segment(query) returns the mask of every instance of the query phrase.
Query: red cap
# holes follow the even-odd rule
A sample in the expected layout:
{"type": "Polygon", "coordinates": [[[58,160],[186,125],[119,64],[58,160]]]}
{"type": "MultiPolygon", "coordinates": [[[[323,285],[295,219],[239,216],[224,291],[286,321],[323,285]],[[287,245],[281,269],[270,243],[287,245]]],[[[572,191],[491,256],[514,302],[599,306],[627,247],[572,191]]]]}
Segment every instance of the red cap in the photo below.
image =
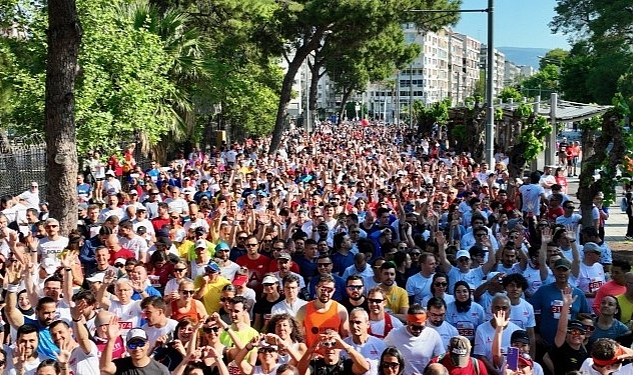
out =
{"type": "Polygon", "coordinates": [[[248,279],[246,275],[236,275],[233,281],[232,282],[233,285],[238,286],[242,286],[246,284],[248,280],[248,279]]]}

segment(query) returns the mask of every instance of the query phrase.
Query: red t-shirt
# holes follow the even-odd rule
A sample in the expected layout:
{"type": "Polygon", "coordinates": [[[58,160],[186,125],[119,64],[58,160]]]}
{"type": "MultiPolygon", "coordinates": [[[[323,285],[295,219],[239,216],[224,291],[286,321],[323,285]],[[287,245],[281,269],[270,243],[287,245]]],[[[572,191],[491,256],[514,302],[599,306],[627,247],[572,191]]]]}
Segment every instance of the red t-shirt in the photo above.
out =
{"type": "Polygon", "coordinates": [[[270,258],[260,254],[257,259],[252,259],[248,258],[248,255],[244,255],[237,258],[236,263],[239,265],[248,269],[250,273],[249,280],[246,286],[252,289],[254,289],[258,297],[260,296],[263,290],[262,280],[263,280],[265,274],[268,272],[270,264],[270,258]]]}
{"type": "MultiPolygon", "coordinates": [[[[467,366],[463,368],[455,367],[452,363],[448,353],[439,362],[446,367],[450,375],[488,375],[487,370],[483,362],[476,358],[472,357],[467,366]],[[473,364],[473,361],[478,361],[479,372],[478,372],[473,364]]],[[[439,358],[440,357],[435,357],[431,359],[430,363],[438,363],[439,358]]]]}
{"type": "Polygon", "coordinates": [[[170,224],[170,220],[169,218],[165,219],[158,217],[151,220],[151,221],[155,231],[156,232],[160,231],[164,225],[168,225],[170,224]]]}
{"type": "Polygon", "coordinates": [[[129,258],[136,258],[136,255],[131,251],[122,247],[119,251],[115,252],[110,251],[110,258],[109,263],[110,265],[114,265],[115,260],[119,258],[122,258],[127,260],[129,258]]]}
{"type": "Polygon", "coordinates": [[[555,209],[549,208],[547,211],[546,216],[547,220],[551,222],[555,222],[557,217],[565,215],[564,214],[564,209],[560,206],[555,209]]]}

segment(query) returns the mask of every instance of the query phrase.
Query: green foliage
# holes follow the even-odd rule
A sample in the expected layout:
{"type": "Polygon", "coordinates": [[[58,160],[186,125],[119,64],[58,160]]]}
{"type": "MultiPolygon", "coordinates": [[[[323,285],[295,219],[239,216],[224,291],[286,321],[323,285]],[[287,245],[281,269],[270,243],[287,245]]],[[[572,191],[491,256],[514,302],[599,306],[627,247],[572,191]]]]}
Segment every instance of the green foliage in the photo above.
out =
{"type": "Polygon", "coordinates": [[[555,65],[560,68],[569,55],[569,51],[564,50],[560,48],[556,48],[547,52],[544,57],[540,59],[539,64],[539,70],[544,70],[547,65],[555,65]]]}
{"type": "Polygon", "coordinates": [[[518,138],[518,142],[525,144],[525,149],[522,156],[527,160],[532,160],[535,158],[545,150],[543,140],[552,132],[553,128],[551,124],[547,122],[546,118],[542,116],[537,116],[535,121],[532,123],[525,123],[518,138]]]}
{"type": "Polygon", "coordinates": [[[456,139],[456,141],[460,143],[464,141],[466,138],[466,129],[465,125],[456,125],[451,128],[450,133],[452,137],[456,139]]]}
{"type": "Polygon", "coordinates": [[[517,108],[514,113],[516,117],[526,120],[533,112],[533,106],[529,104],[525,103],[521,103],[517,108]]]}
{"type": "Polygon", "coordinates": [[[503,109],[500,107],[496,107],[495,110],[494,116],[494,120],[498,121],[503,119],[503,109]]]}
{"type": "Polygon", "coordinates": [[[510,98],[511,100],[512,98],[515,102],[519,102],[523,99],[521,94],[516,88],[512,87],[504,87],[498,95],[499,100],[500,99],[504,101],[502,102],[508,102],[510,98]]]}
{"type": "Polygon", "coordinates": [[[526,97],[533,97],[540,94],[542,98],[551,94],[551,93],[559,91],[559,67],[553,64],[548,64],[541,70],[532,76],[525,79],[521,84],[522,90],[526,97]]]}

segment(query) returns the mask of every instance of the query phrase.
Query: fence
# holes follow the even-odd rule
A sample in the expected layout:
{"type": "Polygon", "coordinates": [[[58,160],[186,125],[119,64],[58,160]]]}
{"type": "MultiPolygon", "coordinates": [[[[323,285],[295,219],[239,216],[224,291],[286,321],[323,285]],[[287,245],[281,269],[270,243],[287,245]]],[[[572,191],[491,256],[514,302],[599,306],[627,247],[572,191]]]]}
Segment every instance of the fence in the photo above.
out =
{"type": "Polygon", "coordinates": [[[35,134],[33,135],[18,137],[6,137],[0,138],[0,195],[7,195],[5,194],[17,195],[29,189],[31,181],[35,181],[39,183],[40,198],[44,199],[46,195],[46,144],[42,135],[35,134]]]}

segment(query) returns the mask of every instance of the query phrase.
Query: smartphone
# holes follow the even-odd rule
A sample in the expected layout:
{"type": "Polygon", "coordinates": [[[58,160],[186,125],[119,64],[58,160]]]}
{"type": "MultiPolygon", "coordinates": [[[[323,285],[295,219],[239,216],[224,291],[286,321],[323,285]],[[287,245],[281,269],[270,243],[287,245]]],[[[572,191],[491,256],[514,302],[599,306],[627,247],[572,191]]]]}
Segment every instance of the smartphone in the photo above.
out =
{"type": "Polygon", "coordinates": [[[519,349],[514,347],[509,347],[507,351],[507,363],[508,369],[512,370],[513,371],[517,371],[518,369],[519,353],[519,349]]]}

